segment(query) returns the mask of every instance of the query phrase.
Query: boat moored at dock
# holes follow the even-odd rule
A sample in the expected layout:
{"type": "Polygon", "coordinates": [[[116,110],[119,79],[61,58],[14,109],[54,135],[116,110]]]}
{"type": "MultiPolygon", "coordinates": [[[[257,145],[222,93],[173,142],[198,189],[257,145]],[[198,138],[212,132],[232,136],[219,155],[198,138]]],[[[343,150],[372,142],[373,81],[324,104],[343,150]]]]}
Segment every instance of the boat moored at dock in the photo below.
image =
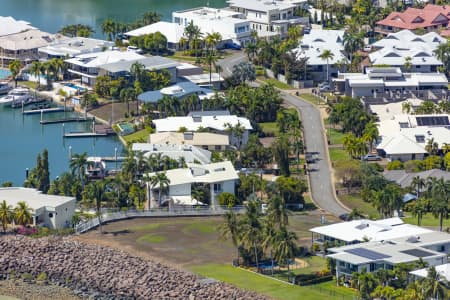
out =
{"type": "Polygon", "coordinates": [[[28,88],[24,88],[20,87],[19,88],[15,88],[8,92],[9,93],[5,96],[0,98],[0,105],[7,106],[11,106],[13,102],[14,103],[20,103],[24,102],[29,101],[30,98],[33,98],[28,88]]]}

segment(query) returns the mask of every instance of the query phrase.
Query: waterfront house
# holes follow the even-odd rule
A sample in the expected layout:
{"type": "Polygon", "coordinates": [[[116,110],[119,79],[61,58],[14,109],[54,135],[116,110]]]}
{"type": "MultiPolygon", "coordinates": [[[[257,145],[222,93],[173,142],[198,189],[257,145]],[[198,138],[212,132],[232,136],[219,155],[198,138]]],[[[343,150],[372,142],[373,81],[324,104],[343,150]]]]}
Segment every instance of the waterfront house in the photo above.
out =
{"type": "Polygon", "coordinates": [[[192,163],[207,164],[211,162],[211,152],[207,150],[191,145],[187,145],[164,143],[132,143],[132,150],[135,152],[143,152],[145,157],[147,158],[153,155],[170,158],[179,162],[179,166],[182,167],[183,163],[192,163]]]}
{"type": "Polygon", "coordinates": [[[46,46],[38,49],[39,54],[40,58],[46,59],[57,58],[69,58],[77,56],[82,54],[91,53],[101,52],[107,50],[111,50],[114,45],[114,42],[97,39],[80,37],[68,37],[63,36],[56,38],[53,42],[46,46]]]}
{"type": "MultiPolygon", "coordinates": [[[[197,205],[202,201],[193,198],[191,194],[193,185],[209,185],[210,193],[209,197],[211,206],[217,206],[217,196],[223,192],[235,194],[235,185],[239,177],[231,162],[226,161],[224,162],[214,163],[202,165],[198,164],[188,164],[188,168],[183,168],[168,170],[164,172],[170,182],[167,190],[162,193],[162,198],[158,200],[159,194],[159,185],[152,186],[147,183],[148,194],[150,198],[150,206],[152,207],[154,200],[162,205],[197,205]]],[[[148,173],[149,177],[155,176],[155,173],[148,173]]]]}
{"type": "Polygon", "coordinates": [[[270,38],[275,36],[286,37],[290,26],[304,24],[304,18],[294,16],[294,11],[300,7],[305,7],[307,1],[297,0],[299,1],[259,0],[228,0],[229,10],[242,14],[250,23],[250,31],[257,31],[258,36],[270,38]]]}
{"type": "Polygon", "coordinates": [[[71,225],[71,219],[75,212],[76,198],[56,195],[50,195],[44,194],[40,191],[31,188],[13,187],[9,187],[7,188],[0,188],[0,199],[5,200],[7,204],[13,207],[17,206],[18,202],[24,201],[30,207],[33,219],[33,225],[44,226],[53,229],[58,229],[68,227],[71,225]]]}
{"type": "Polygon", "coordinates": [[[214,151],[222,151],[226,150],[229,145],[229,136],[224,134],[219,134],[207,132],[189,132],[162,132],[158,133],[150,134],[148,143],[161,144],[191,145],[207,150],[214,151]]]}
{"type": "Polygon", "coordinates": [[[338,64],[347,61],[347,57],[345,56],[343,42],[344,30],[332,30],[312,29],[309,34],[305,34],[301,40],[299,46],[292,51],[296,54],[297,59],[307,58],[307,64],[309,67],[309,72],[315,81],[322,81],[327,79],[327,62],[328,64],[328,70],[330,78],[333,77],[337,77],[339,68],[338,69],[338,64]],[[333,53],[333,57],[325,60],[320,57],[325,50],[329,50],[333,53]]]}
{"type": "Polygon", "coordinates": [[[391,12],[385,19],[381,20],[376,23],[375,32],[387,35],[387,34],[405,29],[414,30],[419,29],[423,29],[427,32],[432,32],[430,31],[438,32],[446,28],[450,19],[450,6],[446,5],[438,5],[428,4],[422,9],[409,7],[403,12],[391,12]]]}
{"type": "Polygon", "coordinates": [[[204,37],[209,33],[219,32],[222,37],[222,41],[216,46],[220,47],[224,47],[226,43],[235,43],[245,45],[246,42],[250,40],[251,30],[250,25],[250,21],[245,19],[245,17],[242,13],[227,9],[220,9],[208,7],[201,7],[179,11],[172,12],[172,22],[184,27],[183,28],[187,27],[191,22],[199,28],[204,37]]]}
{"type": "Polygon", "coordinates": [[[129,31],[124,34],[125,38],[129,40],[133,37],[138,37],[159,32],[166,37],[167,41],[167,48],[174,51],[178,51],[180,49],[179,40],[183,37],[184,33],[184,29],[185,27],[181,25],[176,23],[172,23],[164,21],[160,21],[155,23],[142,27],[129,31]]]}
{"type": "Polygon", "coordinates": [[[210,97],[214,95],[214,91],[210,89],[200,87],[194,83],[187,81],[179,82],[171,86],[163,88],[159,90],[152,91],[148,91],[138,95],[138,100],[145,103],[150,103],[155,104],[159,102],[165,96],[174,97],[180,100],[187,97],[191,95],[197,95],[201,99],[210,97]]]}
{"type": "Polygon", "coordinates": [[[218,115],[214,112],[203,111],[205,112],[193,113],[189,116],[174,117],[170,117],[162,119],[157,119],[152,121],[158,133],[163,132],[178,132],[180,128],[184,128],[188,131],[196,132],[200,129],[205,129],[215,133],[226,134],[230,136],[230,144],[239,148],[247,143],[249,135],[249,131],[253,129],[248,119],[243,117],[239,117],[235,115],[218,115]],[[230,126],[233,127],[239,126],[242,130],[241,134],[230,133],[230,126]]]}
{"type": "MultiPolygon", "coordinates": [[[[434,266],[436,270],[440,277],[440,280],[445,284],[447,288],[450,288],[450,263],[446,263],[440,265],[434,266]]],[[[428,277],[428,274],[429,268],[422,268],[424,269],[415,270],[410,272],[409,274],[410,274],[415,278],[419,279],[423,279],[428,277]]]]}
{"type": "Polygon", "coordinates": [[[7,67],[10,62],[16,59],[26,64],[39,59],[38,50],[39,48],[47,46],[55,40],[55,35],[42,31],[32,26],[28,22],[16,20],[11,17],[0,17],[0,67],[7,67]]]}

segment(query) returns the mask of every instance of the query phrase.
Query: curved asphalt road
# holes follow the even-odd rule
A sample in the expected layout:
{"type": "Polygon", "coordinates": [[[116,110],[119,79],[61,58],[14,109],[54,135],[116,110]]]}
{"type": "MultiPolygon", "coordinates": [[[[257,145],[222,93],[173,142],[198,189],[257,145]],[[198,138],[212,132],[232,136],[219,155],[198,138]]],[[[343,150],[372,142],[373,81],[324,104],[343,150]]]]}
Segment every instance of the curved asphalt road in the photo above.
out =
{"type": "MultiPolygon", "coordinates": [[[[311,152],[316,153],[317,160],[314,164],[309,164],[308,169],[310,170],[309,175],[311,192],[313,200],[320,208],[325,210],[334,215],[338,216],[345,213],[348,213],[348,209],[343,206],[336,198],[331,175],[332,173],[326,143],[323,124],[321,118],[319,110],[315,106],[308,102],[292,95],[286,92],[281,91],[281,95],[286,102],[296,107],[300,112],[303,125],[304,138],[307,152],[311,152]]],[[[228,76],[231,74],[233,65],[246,60],[247,58],[243,52],[236,52],[236,53],[223,59],[218,62],[222,67],[224,76],[228,76]]],[[[251,84],[257,86],[257,83],[251,84]]]]}

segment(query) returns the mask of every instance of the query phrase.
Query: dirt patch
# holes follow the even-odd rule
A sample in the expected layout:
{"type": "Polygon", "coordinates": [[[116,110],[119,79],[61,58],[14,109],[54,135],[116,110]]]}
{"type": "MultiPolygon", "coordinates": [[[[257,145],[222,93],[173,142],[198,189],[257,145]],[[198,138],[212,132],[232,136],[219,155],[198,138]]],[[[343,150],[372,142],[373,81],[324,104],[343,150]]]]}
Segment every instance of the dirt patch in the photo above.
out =
{"type": "MultiPolygon", "coordinates": [[[[106,121],[110,121],[113,114],[113,124],[125,118],[125,113],[127,113],[127,104],[119,102],[114,102],[113,107],[111,107],[112,103],[103,104],[96,108],[89,111],[89,113],[106,121]]],[[[131,101],[133,102],[129,102],[130,112],[136,112],[136,101],[131,101]]]]}
{"type": "Polygon", "coordinates": [[[66,288],[61,287],[54,285],[43,285],[27,283],[21,280],[5,280],[0,282],[0,300],[6,300],[19,299],[26,300],[30,299],[37,300],[57,299],[74,300],[78,300],[83,299],[74,295],[72,291],[66,288]],[[13,297],[15,298],[8,298],[13,297]]]}

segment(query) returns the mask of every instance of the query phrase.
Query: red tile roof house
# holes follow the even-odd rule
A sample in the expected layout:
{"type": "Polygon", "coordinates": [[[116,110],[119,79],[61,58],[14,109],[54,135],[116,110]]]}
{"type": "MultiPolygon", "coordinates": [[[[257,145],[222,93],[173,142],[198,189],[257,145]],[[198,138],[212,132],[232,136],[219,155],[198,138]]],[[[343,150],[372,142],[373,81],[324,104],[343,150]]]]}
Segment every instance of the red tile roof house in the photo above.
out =
{"type": "Polygon", "coordinates": [[[423,9],[409,8],[402,12],[392,12],[384,19],[376,23],[375,31],[386,35],[390,33],[399,31],[404,29],[415,30],[420,28],[424,28],[428,32],[432,31],[439,32],[443,29],[446,29],[450,20],[450,6],[433,5],[429,4],[423,9]]]}

